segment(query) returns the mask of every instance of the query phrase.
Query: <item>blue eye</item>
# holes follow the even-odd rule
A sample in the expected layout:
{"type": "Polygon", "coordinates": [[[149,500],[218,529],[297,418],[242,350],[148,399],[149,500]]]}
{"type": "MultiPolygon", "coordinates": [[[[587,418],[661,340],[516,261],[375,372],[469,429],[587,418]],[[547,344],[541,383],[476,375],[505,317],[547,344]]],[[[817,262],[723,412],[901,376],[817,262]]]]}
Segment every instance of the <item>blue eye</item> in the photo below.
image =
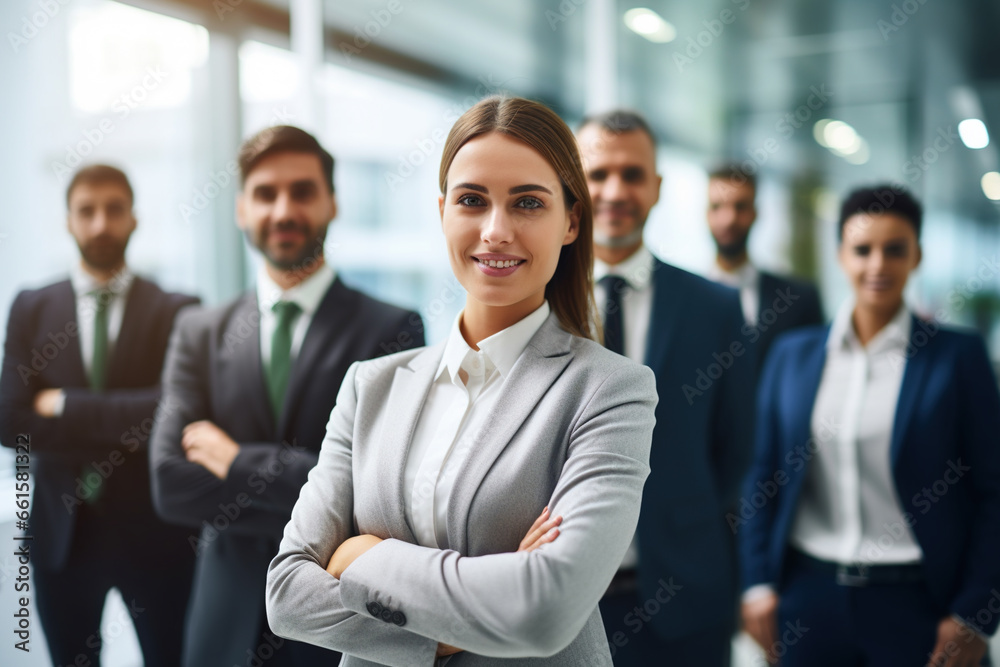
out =
{"type": "Polygon", "coordinates": [[[543,208],[544,204],[538,199],[534,197],[527,197],[518,201],[516,204],[517,207],[531,210],[543,208]]]}
{"type": "Polygon", "coordinates": [[[465,194],[460,197],[457,201],[458,204],[465,206],[479,206],[483,205],[483,200],[479,197],[475,195],[469,194],[465,194]]]}

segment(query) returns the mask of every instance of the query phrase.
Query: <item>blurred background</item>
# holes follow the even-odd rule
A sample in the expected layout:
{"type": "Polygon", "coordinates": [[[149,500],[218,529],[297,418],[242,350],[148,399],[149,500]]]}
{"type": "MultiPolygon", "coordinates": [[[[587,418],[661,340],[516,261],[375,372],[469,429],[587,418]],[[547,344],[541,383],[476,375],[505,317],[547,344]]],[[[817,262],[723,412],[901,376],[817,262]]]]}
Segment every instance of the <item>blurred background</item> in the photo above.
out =
{"type": "MultiPolygon", "coordinates": [[[[337,159],[336,184],[340,212],[328,238],[327,256],[348,283],[423,314],[431,344],[442,339],[465,298],[447,263],[437,212],[437,170],[444,139],[455,118],[484,96],[504,91],[545,101],[574,126],[585,114],[623,105],[645,113],[658,135],[663,192],[646,228],[647,243],[656,256],[692,270],[705,273],[715,255],[704,217],[707,169],[726,158],[758,173],[758,221],[751,237],[750,254],[759,266],[816,280],[830,316],[849,290],[835,263],[838,200],[854,185],[888,181],[909,186],[925,204],[924,260],[910,287],[909,301],[918,311],[978,329],[1000,361],[1000,161],[993,132],[1000,132],[1000,3],[968,0],[846,0],[818,3],[801,0],[709,0],[698,2],[621,0],[217,0],[5,0],[0,6],[2,107],[0,179],[0,323],[3,327],[16,292],[64,277],[78,253],[65,228],[65,185],[79,164],[100,161],[121,166],[134,182],[138,226],[128,254],[130,266],[167,288],[198,294],[209,305],[228,300],[252,283],[257,261],[234,226],[235,152],[242,138],[270,124],[294,124],[314,132],[337,159]]],[[[112,606],[106,613],[108,665],[140,664],[125,610],[112,606]]],[[[30,659],[4,644],[0,650],[2,664],[47,664],[38,633],[30,659]]],[[[13,555],[0,564],[0,603],[12,600],[13,555]]],[[[12,502],[0,502],[0,540],[12,533],[12,502]]],[[[12,474],[4,458],[0,471],[3,500],[12,474]]],[[[742,647],[740,664],[755,664],[752,650],[742,647]]]]}

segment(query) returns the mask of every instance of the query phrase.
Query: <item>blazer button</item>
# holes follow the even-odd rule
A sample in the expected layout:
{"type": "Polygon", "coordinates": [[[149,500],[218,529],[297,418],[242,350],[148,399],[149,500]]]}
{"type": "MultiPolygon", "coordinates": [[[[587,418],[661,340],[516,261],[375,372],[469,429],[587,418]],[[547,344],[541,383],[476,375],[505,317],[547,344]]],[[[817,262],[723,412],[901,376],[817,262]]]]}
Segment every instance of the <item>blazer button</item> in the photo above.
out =
{"type": "Polygon", "coordinates": [[[393,614],[391,610],[387,608],[383,607],[381,611],[380,618],[385,622],[391,622],[393,614]]]}
{"type": "Polygon", "coordinates": [[[406,622],[406,618],[404,614],[400,611],[396,611],[392,613],[392,622],[396,625],[400,627],[404,626],[406,622]]]}
{"type": "Polygon", "coordinates": [[[367,609],[372,616],[376,617],[380,617],[383,609],[382,605],[377,602],[372,601],[367,604],[367,609]]]}

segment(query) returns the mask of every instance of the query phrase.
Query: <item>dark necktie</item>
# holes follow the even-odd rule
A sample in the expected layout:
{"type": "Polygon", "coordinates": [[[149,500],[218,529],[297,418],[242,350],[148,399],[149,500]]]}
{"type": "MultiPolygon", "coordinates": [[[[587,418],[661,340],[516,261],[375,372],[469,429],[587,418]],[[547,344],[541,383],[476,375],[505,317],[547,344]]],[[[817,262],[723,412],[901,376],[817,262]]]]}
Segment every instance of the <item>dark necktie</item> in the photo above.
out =
{"type": "Polygon", "coordinates": [[[108,333],[109,310],[113,295],[111,291],[101,288],[94,291],[96,306],[94,317],[93,351],[90,376],[91,389],[99,392],[105,390],[108,356],[109,352],[108,333]]]}
{"type": "Polygon", "coordinates": [[[604,288],[605,296],[602,306],[604,329],[604,344],[606,348],[621,355],[625,355],[624,340],[624,330],[621,299],[624,291],[628,288],[628,284],[622,277],[614,275],[607,275],[598,282],[604,288]]]}
{"type": "MultiPolygon", "coordinates": [[[[91,389],[96,392],[102,392],[106,387],[106,380],[109,351],[109,311],[114,294],[106,288],[98,288],[92,292],[95,298],[95,304],[93,338],[93,351],[90,370],[90,381],[91,389]]],[[[91,505],[95,504],[101,496],[103,491],[103,476],[90,465],[85,465],[81,473],[81,481],[88,492],[83,498],[85,502],[91,505]]]]}
{"type": "Polygon", "coordinates": [[[276,324],[271,343],[271,353],[266,375],[270,401],[276,424],[279,421],[290,375],[291,365],[292,326],[301,309],[296,303],[289,301],[277,301],[272,308],[276,316],[276,324]]]}

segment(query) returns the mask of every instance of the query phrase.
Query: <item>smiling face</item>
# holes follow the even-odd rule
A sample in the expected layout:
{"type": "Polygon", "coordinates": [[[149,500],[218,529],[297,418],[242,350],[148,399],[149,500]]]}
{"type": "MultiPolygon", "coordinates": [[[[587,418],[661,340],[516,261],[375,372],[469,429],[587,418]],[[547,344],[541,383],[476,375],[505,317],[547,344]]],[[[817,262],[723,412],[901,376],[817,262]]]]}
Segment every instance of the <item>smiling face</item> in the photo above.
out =
{"type": "Polygon", "coordinates": [[[326,183],[319,158],[313,154],[296,152],[279,152],[262,158],[247,176],[237,200],[237,222],[253,245],[260,250],[271,266],[281,271],[291,271],[309,265],[308,259],[321,259],[328,226],[336,213],[336,202],[326,183]]]}
{"type": "Polygon", "coordinates": [[[84,263],[92,269],[103,272],[116,270],[124,265],[126,248],[131,234],[136,229],[136,220],[133,215],[131,198],[124,186],[114,182],[85,182],[75,186],[69,196],[67,222],[68,229],[76,241],[84,263]]]}
{"type": "Polygon", "coordinates": [[[857,306],[881,312],[895,312],[902,303],[902,294],[910,274],[920,263],[921,253],[915,229],[907,220],[893,213],[877,214],[857,213],[845,221],[839,255],[840,264],[853,289],[857,306]]]}
{"type": "Polygon", "coordinates": [[[655,149],[652,139],[643,131],[613,132],[593,122],[583,127],[577,135],[589,190],[594,206],[594,242],[597,247],[622,248],[637,248],[642,239],[642,230],[651,209],[658,201],[662,178],[656,174],[655,149]]]}
{"type": "Polygon", "coordinates": [[[513,323],[543,305],[546,286],[555,273],[562,246],[574,242],[579,226],[579,204],[567,209],[561,182],[554,168],[537,152],[525,144],[499,132],[489,132],[467,142],[458,150],[447,172],[447,189],[439,201],[443,229],[453,273],[468,293],[466,311],[483,307],[504,309],[513,323]]]}

